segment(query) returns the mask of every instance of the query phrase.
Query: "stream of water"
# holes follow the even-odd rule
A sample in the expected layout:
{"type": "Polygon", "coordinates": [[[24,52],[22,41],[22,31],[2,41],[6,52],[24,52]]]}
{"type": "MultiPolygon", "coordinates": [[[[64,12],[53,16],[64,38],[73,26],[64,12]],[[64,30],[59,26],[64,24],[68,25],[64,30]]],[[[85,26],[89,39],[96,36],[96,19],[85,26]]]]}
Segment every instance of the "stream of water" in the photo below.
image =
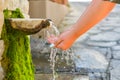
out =
{"type": "MultiPolygon", "coordinates": [[[[57,57],[57,52],[60,51],[56,48],[54,46],[51,47],[51,52],[50,52],[50,60],[49,61],[50,61],[50,65],[52,70],[53,77],[52,80],[56,80],[57,76],[58,76],[57,72],[55,71],[55,64],[56,63],[59,57],[57,57]]],[[[66,51],[61,51],[61,55],[60,55],[62,59],[60,60],[65,59],[67,65],[71,65],[74,64],[70,61],[73,55],[72,51],[70,51],[70,49],[66,50],[66,51]]],[[[50,36],[50,35],[55,35],[55,36],[58,36],[60,33],[56,26],[53,24],[53,22],[51,22],[51,26],[49,28],[46,29],[45,33],[46,33],[46,36],[48,37],[48,36],[50,36]]],[[[50,44],[50,45],[52,45],[50,44]]],[[[52,44],[53,45],[53,44],[52,44]]],[[[65,67],[64,67],[65,68],[65,67]]]]}

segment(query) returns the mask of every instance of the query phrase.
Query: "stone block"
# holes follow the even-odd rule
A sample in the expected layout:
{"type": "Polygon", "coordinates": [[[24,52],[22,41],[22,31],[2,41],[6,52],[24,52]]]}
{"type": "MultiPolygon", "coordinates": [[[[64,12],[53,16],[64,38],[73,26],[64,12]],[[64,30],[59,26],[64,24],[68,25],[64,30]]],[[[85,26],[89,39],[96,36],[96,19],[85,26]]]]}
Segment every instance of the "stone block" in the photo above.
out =
{"type": "Polygon", "coordinates": [[[119,59],[120,61],[120,50],[118,51],[113,51],[113,58],[115,59],[119,59]]]}
{"type": "Polygon", "coordinates": [[[102,41],[104,42],[100,41],[102,42],[96,41],[89,41],[91,40],[88,41],[84,44],[86,44],[90,46],[105,47],[111,47],[116,45],[117,43],[116,42],[112,42],[108,41],[110,42],[106,42],[102,41]]]}
{"type": "Polygon", "coordinates": [[[111,63],[110,67],[111,65],[112,69],[110,71],[110,80],[120,80],[120,73],[119,75],[120,69],[120,61],[118,60],[112,60],[111,63]]]}
{"type": "Polygon", "coordinates": [[[59,24],[64,17],[68,12],[69,11],[67,6],[55,3],[48,0],[30,0],[30,11],[29,11],[31,19],[32,18],[46,18],[51,19],[57,26],[59,24]]]}
{"type": "MultiPolygon", "coordinates": [[[[84,75],[77,75],[71,74],[67,74],[61,73],[63,74],[58,74],[56,79],[54,80],[89,80],[89,77],[84,75]]],[[[35,80],[53,80],[52,77],[54,76],[51,74],[36,74],[35,76],[35,80]]]]}
{"type": "Polygon", "coordinates": [[[108,64],[108,62],[106,58],[104,57],[106,56],[104,56],[99,52],[95,50],[91,49],[83,48],[85,47],[81,48],[79,46],[78,50],[76,47],[72,49],[76,50],[74,52],[75,56],[74,57],[74,62],[76,69],[76,71],[82,73],[82,74],[86,73],[84,74],[92,72],[90,73],[94,72],[97,73],[103,72],[102,73],[106,72],[108,64]],[[81,57],[76,57],[79,56],[81,57]]]}
{"type": "Polygon", "coordinates": [[[5,8],[9,9],[10,10],[15,10],[16,8],[20,8],[23,13],[23,15],[27,18],[29,18],[28,11],[29,13],[29,4],[28,0],[5,0],[5,8]]]}
{"type": "Polygon", "coordinates": [[[10,10],[15,10],[16,8],[20,8],[23,13],[28,14],[29,8],[29,4],[28,0],[5,0],[5,8],[8,8],[10,10]]]}
{"type": "Polygon", "coordinates": [[[120,45],[119,44],[112,47],[113,52],[114,51],[119,51],[120,49],[120,45]]]}
{"type": "Polygon", "coordinates": [[[95,41],[118,41],[120,38],[120,37],[119,33],[115,32],[103,32],[103,33],[95,35],[90,37],[90,40],[95,41]]]}

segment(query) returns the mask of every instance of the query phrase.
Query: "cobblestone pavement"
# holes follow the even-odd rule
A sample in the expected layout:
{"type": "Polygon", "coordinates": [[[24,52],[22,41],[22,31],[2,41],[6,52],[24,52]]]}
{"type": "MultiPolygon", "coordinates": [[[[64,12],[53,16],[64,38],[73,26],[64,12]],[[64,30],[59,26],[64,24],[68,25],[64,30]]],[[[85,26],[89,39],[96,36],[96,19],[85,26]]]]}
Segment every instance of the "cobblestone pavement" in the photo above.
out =
{"type": "MultiPolygon", "coordinates": [[[[76,72],[78,72],[84,75],[88,75],[90,79],[91,80],[120,80],[120,5],[117,5],[107,17],[98,24],[96,25],[85,34],[80,37],[73,45],[72,47],[74,51],[75,55],[74,58],[75,68],[76,72]],[[80,56],[80,59],[76,57],[79,56],[80,56]]],[[[70,3],[71,5],[71,11],[64,19],[62,23],[63,24],[60,24],[59,29],[62,33],[63,30],[68,28],[73,25],[85,9],[88,5],[90,3],[85,3],[79,2],[81,3],[76,2],[78,3],[70,3]]]]}

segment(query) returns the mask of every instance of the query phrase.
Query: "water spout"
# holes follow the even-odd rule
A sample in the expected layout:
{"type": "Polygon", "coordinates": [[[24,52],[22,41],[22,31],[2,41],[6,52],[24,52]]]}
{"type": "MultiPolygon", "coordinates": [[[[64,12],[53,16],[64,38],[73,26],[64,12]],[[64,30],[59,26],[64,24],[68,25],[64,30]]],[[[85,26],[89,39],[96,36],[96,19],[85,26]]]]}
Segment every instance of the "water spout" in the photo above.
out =
{"type": "Polygon", "coordinates": [[[13,28],[16,29],[20,30],[28,35],[37,33],[38,32],[44,28],[46,28],[50,26],[50,22],[49,19],[23,19],[19,18],[15,19],[16,18],[12,18],[8,19],[8,20],[13,28]]]}

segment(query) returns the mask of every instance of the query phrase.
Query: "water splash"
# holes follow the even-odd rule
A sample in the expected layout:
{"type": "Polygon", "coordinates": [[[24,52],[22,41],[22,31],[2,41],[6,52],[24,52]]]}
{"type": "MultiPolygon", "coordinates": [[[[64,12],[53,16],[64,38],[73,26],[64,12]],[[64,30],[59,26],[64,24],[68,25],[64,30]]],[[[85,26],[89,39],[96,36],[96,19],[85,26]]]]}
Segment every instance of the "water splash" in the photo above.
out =
{"type": "MultiPolygon", "coordinates": [[[[71,49],[65,50],[66,51],[61,51],[61,55],[57,55],[58,51],[60,51],[60,50],[52,46],[55,46],[52,44],[50,55],[50,59],[49,62],[50,60],[50,65],[52,70],[52,74],[53,74],[52,80],[56,80],[56,79],[58,75],[56,71],[55,70],[55,66],[57,65],[55,65],[59,57],[60,59],[60,57],[57,56],[61,56],[61,61],[62,60],[66,59],[65,60],[67,65],[72,65],[74,64],[70,61],[72,58],[72,56],[74,56],[71,49]]],[[[58,36],[60,33],[56,26],[52,23],[54,22],[51,22],[51,26],[45,30],[46,37],[48,37],[53,34],[53,35],[58,36]]],[[[65,66],[64,68],[66,68],[65,66]]],[[[50,45],[49,44],[49,46],[50,46],[50,45]]]]}
{"type": "MultiPolygon", "coordinates": [[[[55,70],[56,56],[56,55],[58,51],[58,49],[56,48],[54,48],[54,44],[50,44],[51,49],[50,56],[50,64],[52,71],[53,76],[52,80],[56,80],[57,74],[55,70]]],[[[49,23],[51,23],[50,28],[47,29],[46,34],[47,32],[47,37],[50,37],[48,36],[55,34],[53,35],[57,36],[61,33],[59,31],[52,21],[49,23]]]]}

